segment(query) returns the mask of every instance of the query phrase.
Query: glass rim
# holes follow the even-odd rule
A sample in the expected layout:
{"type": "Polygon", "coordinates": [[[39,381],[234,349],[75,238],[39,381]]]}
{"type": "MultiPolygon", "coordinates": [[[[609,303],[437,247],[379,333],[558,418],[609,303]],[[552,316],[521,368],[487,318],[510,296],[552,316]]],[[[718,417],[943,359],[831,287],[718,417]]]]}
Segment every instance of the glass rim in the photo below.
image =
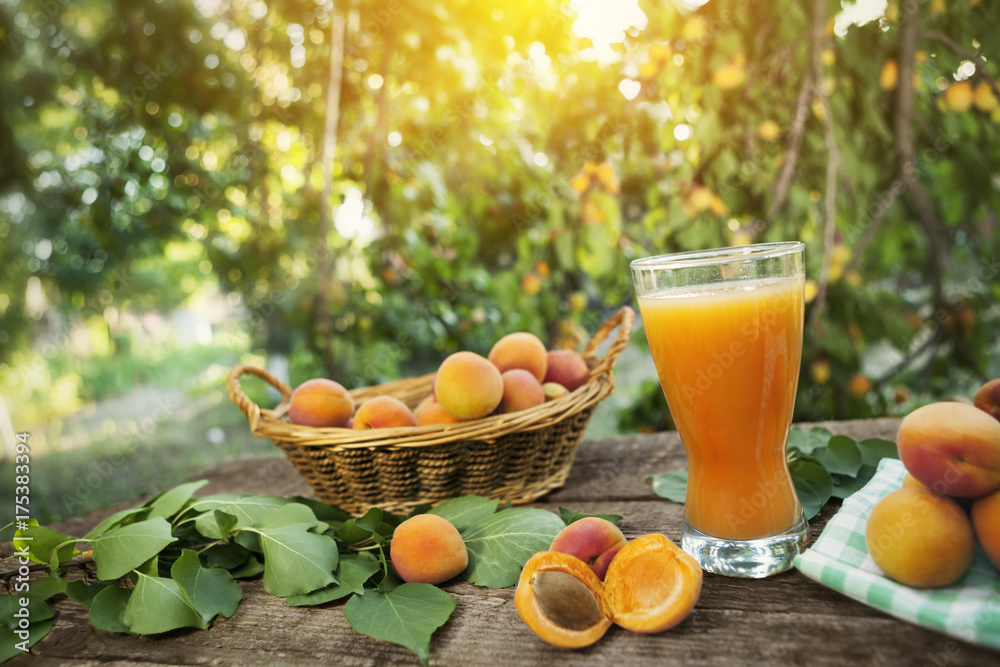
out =
{"type": "Polygon", "coordinates": [[[725,264],[742,261],[770,259],[801,252],[806,247],[803,241],[780,241],[710,249],[678,252],[658,255],[632,260],[629,267],[633,270],[676,269],[725,264]]]}

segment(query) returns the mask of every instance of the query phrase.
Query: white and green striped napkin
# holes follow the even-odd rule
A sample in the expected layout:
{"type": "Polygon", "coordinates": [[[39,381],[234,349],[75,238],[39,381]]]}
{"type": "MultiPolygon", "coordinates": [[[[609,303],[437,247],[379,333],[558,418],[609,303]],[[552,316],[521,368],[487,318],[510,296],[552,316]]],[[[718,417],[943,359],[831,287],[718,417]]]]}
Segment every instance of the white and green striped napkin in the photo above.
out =
{"type": "Polygon", "coordinates": [[[796,557],[794,564],[803,574],[846,595],[898,618],[933,629],[963,640],[1000,650],[1000,576],[978,545],[972,565],[965,575],[953,585],[937,589],[916,589],[895,582],[882,573],[867,551],[864,534],[867,521],[873,507],[878,500],[900,487],[906,471],[899,460],[883,458],[876,474],[864,488],[844,500],[842,507],[830,521],[812,547],[796,557]]]}

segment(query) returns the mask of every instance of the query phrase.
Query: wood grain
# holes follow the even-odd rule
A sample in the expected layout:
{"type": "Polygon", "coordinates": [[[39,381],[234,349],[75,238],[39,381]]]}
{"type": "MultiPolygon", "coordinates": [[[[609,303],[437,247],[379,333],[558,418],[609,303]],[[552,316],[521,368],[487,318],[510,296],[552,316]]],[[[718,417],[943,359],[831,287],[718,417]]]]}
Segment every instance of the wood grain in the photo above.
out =
{"type": "MultiPolygon", "coordinates": [[[[707,574],[697,608],[680,626],[659,635],[643,635],[612,627],[601,641],[585,649],[570,651],[549,647],[524,626],[512,605],[513,589],[489,590],[458,581],[443,587],[456,598],[457,610],[431,641],[431,665],[784,665],[1000,665],[1000,654],[898,620],[852,600],[793,571],[769,579],[748,581],[707,574]]],[[[351,630],[342,613],[342,602],[296,609],[265,593],[259,580],[240,583],[245,596],[233,618],[217,620],[208,631],[177,631],[153,638],[109,634],[91,628],[84,608],[64,598],[55,604],[58,614],[52,632],[28,654],[14,659],[10,665],[62,664],[291,665],[333,664],[344,665],[419,664],[406,649],[365,637],[351,630]]],[[[583,440],[566,486],[533,505],[556,512],[560,506],[587,512],[623,514],[622,529],[628,538],[655,531],[679,541],[682,507],[653,496],[646,477],[686,466],[683,449],[675,433],[583,440]]],[[[211,481],[198,495],[223,492],[313,495],[303,480],[283,457],[227,464],[199,476],[211,481]]],[[[897,419],[821,424],[832,431],[857,438],[878,437],[894,439],[897,419]]],[[[82,534],[117,507],[71,519],[55,527],[70,534],[82,534]]],[[[811,524],[816,536],[838,507],[832,503],[811,524]]]]}

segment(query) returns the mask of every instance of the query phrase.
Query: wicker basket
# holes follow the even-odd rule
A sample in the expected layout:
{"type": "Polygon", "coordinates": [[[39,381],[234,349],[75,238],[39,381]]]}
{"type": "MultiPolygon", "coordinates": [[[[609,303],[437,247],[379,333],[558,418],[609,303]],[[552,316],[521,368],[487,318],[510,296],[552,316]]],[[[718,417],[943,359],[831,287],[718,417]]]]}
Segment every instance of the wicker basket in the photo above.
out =
{"type": "MultiPolygon", "coordinates": [[[[590,340],[582,354],[592,370],[588,382],[568,395],[528,410],[454,424],[356,431],[342,428],[320,428],[291,424],[286,416],[292,389],[262,369],[240,363],[230,371],[226,382],[231,400],[245,413],[254,434],[275,441],[323,501],[357,515],[376,505],[397,513],[452,497],[469,494],[507,500],[515,504],[528,503],[565,484],[577,446],[597,404],[614,391],[613,365],[629,340],[634,323],[634,311],[626,305],[605,322],[590,340]],[[240,377],[245,374],[257,375],[280,391],[284,401],[273,410],[261,409],[241,391],[240,377]],[[618,332],[602,359],[595,358],[596,350],[617,326],[618,332]]],[[[357,404],[378,395],[393,395],[412,407],[431,393],[433,374],[350,391],[357,404]]]]}

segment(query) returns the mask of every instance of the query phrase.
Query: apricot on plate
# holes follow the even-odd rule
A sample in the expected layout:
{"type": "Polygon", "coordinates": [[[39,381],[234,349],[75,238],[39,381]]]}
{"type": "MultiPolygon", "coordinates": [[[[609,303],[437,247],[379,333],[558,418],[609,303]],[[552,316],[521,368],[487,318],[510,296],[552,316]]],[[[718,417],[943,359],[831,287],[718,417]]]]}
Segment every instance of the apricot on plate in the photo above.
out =
{"type": "Polygon", "coordinates": [[[1000,422],[974,406],[956,402],[940,402],[921,407],[907,415],[901,422],[897,437],[899,456],[908,472],[926,487],[939,494],[967,498],[975,498],[989,493],[1000,485],[1000,422]]]}
{"type": "Polygon", "coordinates": [[[960,578],[968,568],[974,555],[974,535],[969,519],[955,500],[935,493],[928,489],[902,488],[889,494],[876,503],[867,522],[865,537],[868,550],[874,561],[887,576],[905,585],[921,588],[932,588],[950,585],[960,578]]]}
{"type": "Polygon", "coordinates": [[[1000,570],[1000,489],[975,501],[971,510],[971,517],[975,536],[986,554],[995,566],[1000,570]]]}
{"type": "Polygon", "coordinates": [[[395,397],[385,395],[372,398],[361,405],[354,416],[353,429],[358,430],[414,426],[417,424],[415,416],[407,405],[395,397]]]}
{"type": "Polygon", "coordinates": [[[522,570],[514,596],[515,607],[525,624],[541,638],[549,643],[562,648],[577,648],[593,644],[603,636],[611,624],[612,613],[605,599],[601,581],[582,561],[570,555],[552,551],[538,552],[528,560],[522,570]]]}
{"type": "Polygon", "coordinates": [[[541,384],[531,372],[523,369],[512,369],[502,373],[504,389],[501,405],[504,413],[516,412],[538,406],[545,402],[545,395],[541,384]]]}
{"type": "Polygon", "coordinates": [[[563,385],[567,390],[572,391],[585,384],[589,378],[589,369],[583,357],[574,351],[570,350],[555,350],[548,352],[547,369],[544,379],[544,383],[553,382],[563,385]]]}
{"type": "Polygon", "coordinates": [[[474,352],[462,351],[452,354],[443,361],[439,368],[434,381],[434,394],[437,401],[449,414],[460,419],[477,419],[490,414],[501,404],[504,386],[500,371],[492,362],[474,352]]]}
{"type": "Polygon", "coordinates": [[[445,518],[430,514],[419,514],[405,520],[394,529],[390,546],[390,559],[396,572],[402,580],[408,583],[428,583],[437,585],[458,575],[468,567],[468,551],[458,530],[445,518]]]}
{"type": "Polygon", "coordinates": [[[584,517],[568,525],[559,532],[548,550],[572,555],[584,562],[602,581],[605,577],[608,567],[616,555],[627,542],[620,529],[614,523],[598,517],[584,517]]]}
{"type": "Polygon", "coordinates": [[[523,369],[529,371],[540,383],[545,376],[547,367],[547,355],[545,346],[537,336],[528,332],[515,332],[504,336],[495,343],[488,355],[488,359],[502,372],[513,369],[523,369]]]}
{"type": "Polygon", "coordinates": [[[290,421],[295,424],[319,427],[344,427],[354,412],[354,401],[348,391],[337,382],[322,378],[316,378],[304,382],[295,389],[290,398],[288,412],[290,421]]]}
{"type": "Polygon", "coordinates": [[[440,424],[459,423],[461,420],[451,415],[437,402],[430,402],[421,410],[417,418],[417,425],[420,426],[435,424],[440,424]]]}
{"type": "Polygon", "coordinates": [[[975,406],[994,418],[1000,421],[1000,378],[988,382],[978,389],[973,398],[973,402],[975,406]]]}
{"type": "Polygon", "coordinates": [[[631,631],[647,633],[661,632],[675,626],[686,618],[694,608],[701,592],[703,572],[697,561],[662,534],[651,533],[632,540],[621,549],[612,561],[605,577],[605,594],[613,613],[613,622],[631,631]]]}

